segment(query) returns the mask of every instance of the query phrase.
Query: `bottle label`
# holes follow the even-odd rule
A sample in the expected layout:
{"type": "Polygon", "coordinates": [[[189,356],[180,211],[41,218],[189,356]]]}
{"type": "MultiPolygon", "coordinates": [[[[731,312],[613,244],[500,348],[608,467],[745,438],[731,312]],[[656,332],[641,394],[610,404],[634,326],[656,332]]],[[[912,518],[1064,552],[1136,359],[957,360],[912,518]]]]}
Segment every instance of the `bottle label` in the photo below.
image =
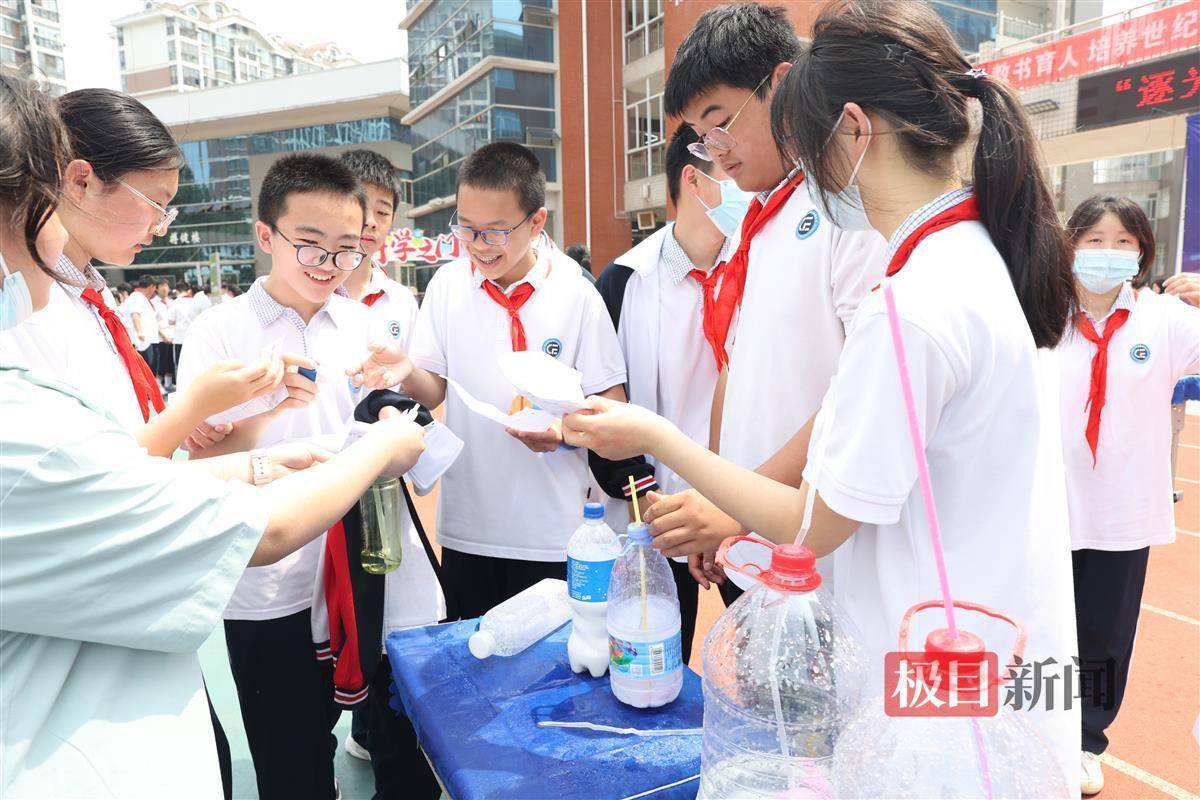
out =
{"type": "Polygon", "coordinates": [[[654,677],[680,669],[682,665],[680,633],[676,633],[665,639],[643,642],[629,641],[609,636],[611,670],[634,677],[654,677]]]}
{"type": "Polygon", "coordinates": [[[583,602],[606,602],[609,583],[615,560],[590,561],[568,558],[568,587],[570,599],[583,602]]]}

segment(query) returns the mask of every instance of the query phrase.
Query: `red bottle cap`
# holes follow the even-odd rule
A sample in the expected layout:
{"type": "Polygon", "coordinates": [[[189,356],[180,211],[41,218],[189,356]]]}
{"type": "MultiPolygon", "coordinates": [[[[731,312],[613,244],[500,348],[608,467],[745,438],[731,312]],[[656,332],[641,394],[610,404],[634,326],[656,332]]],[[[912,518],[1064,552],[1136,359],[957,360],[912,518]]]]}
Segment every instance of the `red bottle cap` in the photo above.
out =
{"type": "Polygon", "coordinates": [[[774,546],[772,553],[770,567],[761,577],[765,584],[779,591],[802,592],[813,591],[821,585],[821,578],[816,569],[816,557],[811,549],[802,545],[787,544],[774,546]]]}

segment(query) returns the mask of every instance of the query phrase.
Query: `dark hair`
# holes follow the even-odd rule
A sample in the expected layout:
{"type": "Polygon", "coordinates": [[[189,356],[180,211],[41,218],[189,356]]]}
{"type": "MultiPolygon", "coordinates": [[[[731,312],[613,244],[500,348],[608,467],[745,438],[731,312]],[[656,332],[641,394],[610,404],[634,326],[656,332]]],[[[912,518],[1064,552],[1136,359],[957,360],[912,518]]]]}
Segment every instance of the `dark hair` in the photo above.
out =
{"type": "Polygon", "coordinates": [[[133,287],[130,283],[126,282],[121,282],[117,287],[117,293],[125,292],[123,293],[128,294],[133,291],[133,287]]]}
{"type": "Polygon", "coordinates": [[[286,201],[290,194],[323,193],[356,201],[366,221],[366,199],[357,177],[347,165],[328,156],[312,153],[299,153],[280,157],[272,164],[263,179],[258,197],[258,218],[274,229],[280,216],[286,213],[286,201]]]}
{"type": "Polygon", "coordinates": [[[478,149],[468,156],[459,168],[458,185],[497,190],[514,190],[517,194],[521,209],[530,215],[545,205],[545,190],[546,180],[539,161],[531,150],[517,143],[504,141],[491,143],[478,149]]]}
{"type": "Polygon", "coordinates": [[[67,133],[58,116],[52,99],[27,79],[0,72],[0,203],[11,216],[2,223],[23,232],[24,241],[31,257],[38,266],[52,275],[51,266],[44,263],[36,245],[38,236],[58,205],[62,171],[70,159],[70,147],[67,133]]]}
{"type": "Polygon", "coordinates": [[[158,282],[156,277],[148,275],[143,275],[137,279],[136,286],[138,289],[142,289],[154,287],[157,287],[158,282]]]}
{"type": "Polygon", "coordinates": [[[167,127],[143,104],[127,94],[103,88],[87,88],[63,94],[57,101],[60,115],[69,133],[75,157],[88,161],[100,180],[109,183],[127,172],[145,170],[179,170],[184,164],[183,155],[167,127]]]}
{"type": "Polygon", "coordinates": [[[983,223],[1005,263],[1037,346],[1052,347],[1060,340],[1075,303],[1071,252],[1041,170],[1036,140],[1020,100],[1001,82],[972,71],[945,23],[929,5],[911,0],[842,0],[827,5],[814,25],[812,44],[781,83],[772,103],[772,130],[786,158],[799,161],[824,195],[835,182],[839,166],[828,157],[828,143],[844,104],[853,101],[891,122],[901,150],[914,167],[932,175],[951,175],[956,151],[970,139],[968,98],[978,98],[982,111],[981,131],[974,155],[973,185],[983,223]]]}
{"type": "Polygon", "coordinates": [[[1130,198],[1107,195],[1096,195],[1085,200],[1075,209],[1067,223],[1066,230],[1071,245],[1077,245],[1079,239],[1107,213],[1113,213],[1120,221],[1122,226],[1138,240],[1140,250],[1138,274],[1133,278],[1133,287],[1138,288],[1146,286],[1150,273],[1154,266],[1156,253],[1155,237],[1151,222],[1142,208],[1130,198]]]}
{"type": "Polygon", "coordinates": [[[587,245],[582,243],[576,243],[568,246],[564,252],[567,256],[575,261],[582,267],[586,269],[590,269],[590,254],[587,245]]]}
{"type": "Polygon", "coordinates": [[[222,283],[222,288],[231,292],[234,297],[238,296],[241,292],[239,285],[234,281],[227,281],[222,283]]]}
{"type": "Polygon", "coordinates": [[[689,125],[680,125],[671,138],[666,150],[665,161],[668,194],[672,203],[677,205],[683,168],[689,164],[707,174],[711,174],[712,162],[698,158],[687,149],[689,145],[700,140],[694,130],[689,125]]]}
{"type": "Polygon", "coordinates": [[[337,159],[349,168],[361,183],[375,186],[392,194],[393,211],[398,207],[401,187],[399,171],[395,167],[386,157],[372,150],[366,149],[357,149],[344,152],[337,159]]]}
{"type": "Polygon", "coordinates": [[[171,287],[171,283],[170,279],[166,276],[158,276],[156,279],[156,286],[168,285],[169,290],[171,287]]]}
{"type": "Polygon", "coordinates": [[[670,116],[679,116],[687,105],[701,95],[720,85],[757,90],[760,101],[770,93],[770,82],[761,83],[780,63],[794,61],[800,50],[800,43],[784,8],[753,3],[738,3],[716,8],[704,13],[678,49],[670,66],[664,93],[664,110],[670,116]]]}

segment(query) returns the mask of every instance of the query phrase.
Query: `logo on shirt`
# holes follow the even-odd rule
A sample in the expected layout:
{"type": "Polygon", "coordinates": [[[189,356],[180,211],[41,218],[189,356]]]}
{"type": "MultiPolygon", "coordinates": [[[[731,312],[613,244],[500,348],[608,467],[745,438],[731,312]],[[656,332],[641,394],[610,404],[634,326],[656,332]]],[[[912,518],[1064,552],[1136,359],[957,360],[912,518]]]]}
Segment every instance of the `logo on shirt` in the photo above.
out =
{"type": "Polygon", "coordinates": [[[819,214],[814,210],[810,210],[800,221],[796,229],[796,237],[800,240],[808,239],[817,229],[819,225],[819,214]]]}
{"type": "Polygon", "coordinates": [[[1130,351],[1130,356],[1133,361],[1137,363],[1144,363],[1150,358],[1150,348],[1145,344],[1140,343],[1133,346],[1130,351]]]}
{"type": "Polygon", "coordinates": [[[394,320],[390,320],[388,324],[388,331],[394,339],[399,339],[401,336],[401,327],[398,321],[394,320]]]}
{"type": "Polygon", "coordinates": [[[555,338],[548,338],[543,343],[541,347],[542,351],[552,357],[556,358],[561,354],[563,345],[559,339],[555,338]]]}

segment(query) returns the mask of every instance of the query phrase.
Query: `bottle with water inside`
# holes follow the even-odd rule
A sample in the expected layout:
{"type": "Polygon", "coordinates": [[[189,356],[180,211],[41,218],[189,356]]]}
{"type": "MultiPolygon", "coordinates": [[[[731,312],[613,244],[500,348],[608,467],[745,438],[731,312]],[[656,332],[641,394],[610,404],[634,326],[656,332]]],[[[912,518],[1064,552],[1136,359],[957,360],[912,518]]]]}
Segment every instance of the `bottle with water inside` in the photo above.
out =
{"type": "Polygon", "coordinates": [[[571,612],[567,599],[567,586],[564,580],[547,578],[492,608],[482,618],[478,630],[467,640],[470,651],[476,658],[483,659],[493,655],[511,656],[521,652],[566,623],[571,612]]]}
{"type": "Polygon", "coordinates": [[[593,677],[600,677],[606,672],[609,662],[608,634],[606,620],[609,583],[615,561],[621,550],[618,537],[604,521],[604,506],[599,503],[586,503],[584,510],[584,521],[568,541],[568,590],[572,612],[572,630],[567,644],[569,664],[574,672],[580,673],[587,669],[593,677]]]}
{"type": "Polygon", "coordinates": [[[672,702],[678,695],[682,686],[681,627],[677,590],[670,567],[665,557],[653,547],[649,527],[641,522],[628,525],[626,543],[614,565],[608,594],[607,627],[609,642],[610,687],[618,700],[637,708],[656,707],[672,702]]]}

